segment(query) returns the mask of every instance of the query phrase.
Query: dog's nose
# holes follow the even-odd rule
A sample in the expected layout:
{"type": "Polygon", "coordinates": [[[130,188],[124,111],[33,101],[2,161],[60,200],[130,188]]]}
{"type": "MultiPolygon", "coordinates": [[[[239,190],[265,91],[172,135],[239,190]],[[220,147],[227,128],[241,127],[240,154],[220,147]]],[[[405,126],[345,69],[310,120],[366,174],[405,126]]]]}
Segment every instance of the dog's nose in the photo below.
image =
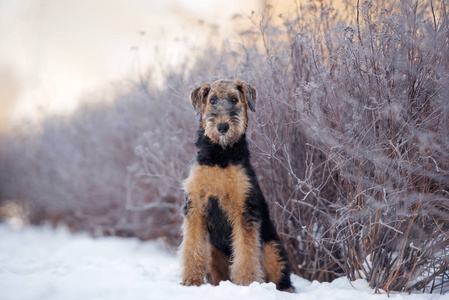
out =
{"type": "Polygon", "coordinates": [[[217,126],[217,130],[222,134],[226,134],[224,133],[228,132],[229,128],[229,124],[227,123],[220,123],[217,126]]]}

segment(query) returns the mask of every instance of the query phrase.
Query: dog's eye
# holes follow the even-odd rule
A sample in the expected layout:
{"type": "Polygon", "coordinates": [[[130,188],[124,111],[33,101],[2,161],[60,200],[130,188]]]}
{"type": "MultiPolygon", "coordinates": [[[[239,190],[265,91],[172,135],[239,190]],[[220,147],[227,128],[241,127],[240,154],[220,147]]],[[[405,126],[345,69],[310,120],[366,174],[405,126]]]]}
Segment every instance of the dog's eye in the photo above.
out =
{"type": "Polygon", "coordinates": [[[238,99],[236,98],[232,98],[231,101],[233,104],[237,104],[238,103],[238,99]]]}
{"type": "Polygon", "coordinates": [[[217,104],[218,100],[215,98],[211,98],[210,100],[210,104],[213,105],[217,104]]]}

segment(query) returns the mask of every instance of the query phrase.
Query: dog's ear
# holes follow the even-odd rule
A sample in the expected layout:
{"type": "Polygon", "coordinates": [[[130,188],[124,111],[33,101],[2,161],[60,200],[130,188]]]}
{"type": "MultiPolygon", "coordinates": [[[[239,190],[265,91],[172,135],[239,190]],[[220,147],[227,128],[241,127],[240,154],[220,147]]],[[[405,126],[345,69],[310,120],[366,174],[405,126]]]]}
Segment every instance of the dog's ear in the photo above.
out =
{"type": "Polygon", "coordinates": [[[201,113],[202,109],[202,105],[206,102],[207,96],[210,90],[210,83],[205,83],[200,86],[192,90],[190,97],[191,102],[197,114],[201,113]]]}
{"type": "Polygon", "coordinates": [[[255,112],[255,108],[257,93],[256,89],[254,88],[250,85],[244,82],[237,79],[236,81],[237,87],[239,91],[243,96],[247,105],[251,111],[255,112]]]}

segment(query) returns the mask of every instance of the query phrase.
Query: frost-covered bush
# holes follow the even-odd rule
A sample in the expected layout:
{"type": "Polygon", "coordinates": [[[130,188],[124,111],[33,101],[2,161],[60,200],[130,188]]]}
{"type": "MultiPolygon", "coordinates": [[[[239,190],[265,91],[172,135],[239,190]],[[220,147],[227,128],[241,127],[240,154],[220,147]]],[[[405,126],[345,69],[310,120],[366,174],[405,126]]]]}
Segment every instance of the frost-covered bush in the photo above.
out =
{"type": "Polygon", "coordinates": [[[447,280],[449,241],[447,237],[449,204],[449,136],[447,131],[449,116],[449,46],[448,42],[449,26],[445,2],[431,2],[403,1],[396,7],[380,7],[370,1],[364,1],[357,11],[357,20],[353,25],[333,27],[327,34],[333,38],[325,53],[316,58],[318,68],[313,80],[299,80],[296,107],[299,111],[306,135],[314,140],[314,147],[323,153],[337,178],[334,192],[338,198],[333,225],[326,230],[332,234],[331,242],[341,256],[334,259],[350,278],[362,277],[367,279],[372,287],[388,290],[420,289],[433,281],[432,289],[444,290],[440,282],[433,280],[440,275],[447,280]]]}
{"type": "MultiPolygon", "coordinates": [[[[133,180],[130,175],[134,170],[139,151],[134,148],[143,134],[149,130],[156,134],[160,131],[164,131],[163,125],[168,126],[174,125],[176,109],[164,111],[171,93],[163,91],[149,95],[147,87],[143,88],[139,85],[132,85],[117,93],[114,104],[99,104],[84,107],[70,117],[55,117],[47,120],[41,125],[43,129],[21,135],[3,137],[0,148],[1,180],[1,199],[21,201],[28,211],[31,224],[48,220],[55,224],[61,222],[67,224],[74,231],[85,230],[97,235],[110,235],[137,236],[143,239],[163,237],[175,244],[179,230],[174,227],[180,216],[170,185],[164,186],[166,192],[162,193],[160,186],[149,186],[143,194],[137,195],[133,180]],[[142,197],[153,203],[153,207],[142,209],[139,203],[142,197]],[[164,205],[154,205],[164,200],[164,205]],[[163,118],[167,118],[167,122],[162,122],[163,118]]],[[[161,143],[166,143],[173,128],[168,127],[166,138],[154,139],[151,145],[155,150],[161,143]]],[[[165,158],[177,162],[174,152],[154,153],[161,156],[156,160],[161,161],[165,158]]],[[[177,137],[172,135],[171,142],[177,137]]]]}

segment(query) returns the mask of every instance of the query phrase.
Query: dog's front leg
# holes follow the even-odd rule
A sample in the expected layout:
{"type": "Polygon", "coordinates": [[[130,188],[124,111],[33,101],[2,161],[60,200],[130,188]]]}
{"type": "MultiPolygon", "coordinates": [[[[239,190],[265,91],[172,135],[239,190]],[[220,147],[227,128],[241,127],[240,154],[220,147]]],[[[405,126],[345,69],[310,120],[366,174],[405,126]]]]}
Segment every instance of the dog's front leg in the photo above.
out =
{"type": "Polygon", "coordinates": [[[204,283],[204,279],[210,262],[210,250],[207,241],[207,230],[204,213],[199,209],[194,206],[187,209],[186,208],[183,226],[183,240],[180,247],[180,251],[183,267],[182,284],[189,286],[194,285],[198,286],[204,283]]]}
{"type": "Polygon", "coordinates": [[[259,230],[259,226],[254,222],[245,222],[244,216],[240,215],[234,222],[232,240],[233,251],[232,264],[230,268],[231,274],[231,281],[236,284],[241,285],[248,285],[253,282],[263,282],[263,274],[261,266],[260,253],[259,230]]]}

